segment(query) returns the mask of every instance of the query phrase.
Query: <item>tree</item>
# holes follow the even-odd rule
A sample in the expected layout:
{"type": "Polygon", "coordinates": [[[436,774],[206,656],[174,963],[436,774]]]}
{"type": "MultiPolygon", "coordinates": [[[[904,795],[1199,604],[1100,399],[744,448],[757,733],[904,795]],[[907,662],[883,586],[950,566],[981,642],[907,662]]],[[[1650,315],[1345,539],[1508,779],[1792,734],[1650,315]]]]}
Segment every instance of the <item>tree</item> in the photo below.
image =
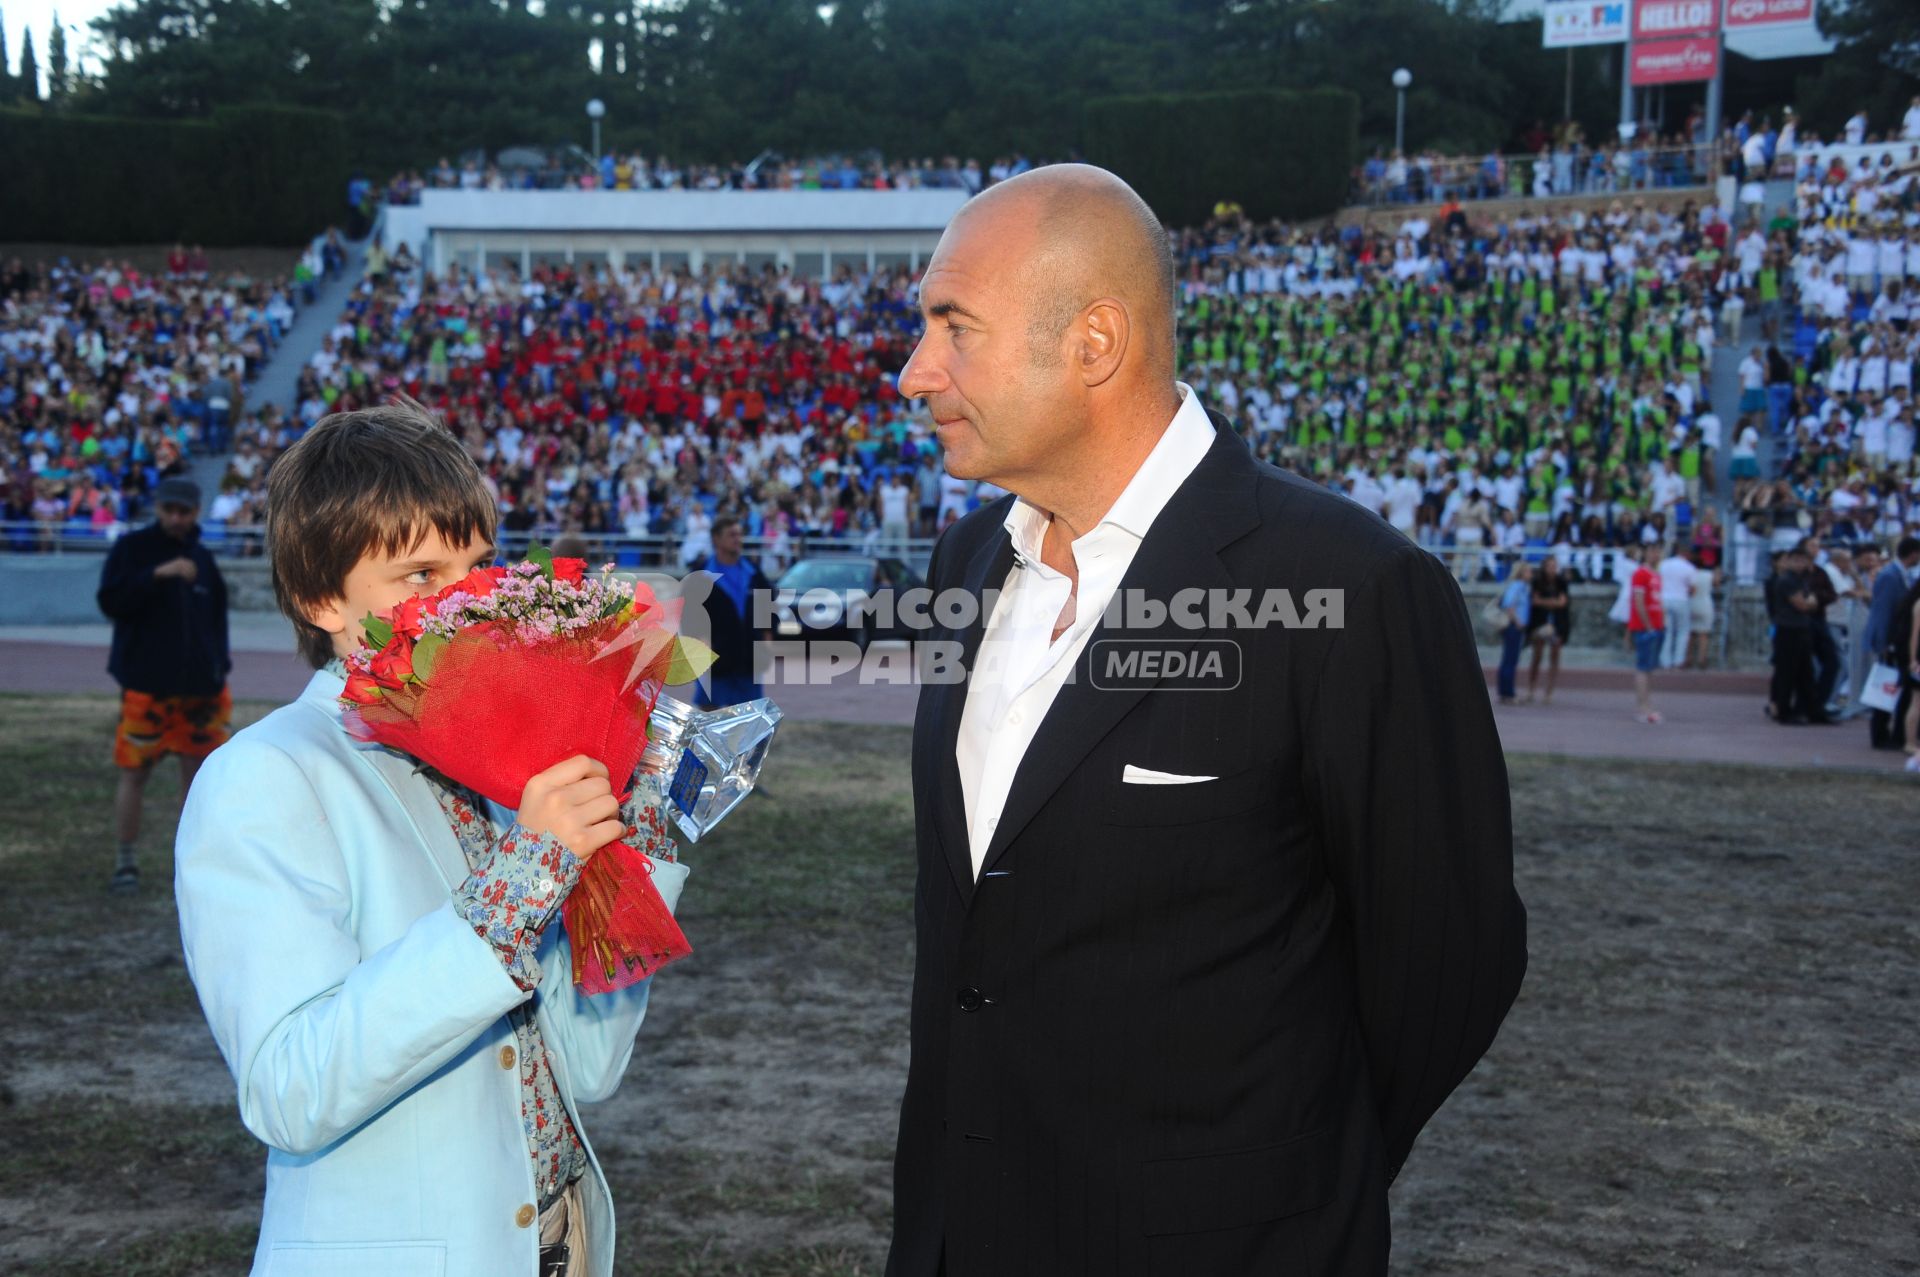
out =
{"type": "Polygon", "coordinates": [[[16,86],[18,99],[32,104],[40,101],[38,67],[34,49],[31,28],[23,30],[23,45],[20,57],[20,68],[16,86]]]}
{"type": "Polygon", "coordinates": [[[71,88],[68,56],[65,33],[56,9],[53,14],[48,47],[48,96],[50,100],[59,100],[65,97],[71,88]]]}
{"type": "MultiPolygon", "coordinates": [[[[217,107],[257,103],[327,109],[345,117],[354,157],[371,172],[429,166],[440,156],[523,143],[586,145],[585,101],[604,101],[603,144],[697,164],[743,161],[767,148],[798,158],[872,150],[892,158],[1070,157],[1085,145],[1085,102],[1096,97],[1335,87],[1359,98],[1359,141],[1368,148],[1390,144],[1395,130],[1394,68],[1413,70],[1406,125],[1409,148],[1471,152],[1512,145],[1534,120],[1558,116],[1565,60],[1541,54],[1538,21],[1500,22],[1497,0],[833,0],[501,0],[123,0],[93,25],[106,63],[86,109],[134,118],[207,118],[217,107]]],[[[1915,0],[1846,0],[1890,68],[1920,44],[1910,31],[1915,0]]],[[[1593,136],[1609,136],[1617,93],[1597,70],[1576,75],[1576,112],[1593,136]]],[[[1575,66],[1603,67],[1618,51],[1582,51],[1575,66]]],[[[1868,82],[1857,72],[1845,89],[1856,94],[1868,82]]]]}
{"type": "Polygon", "coordinates": [[[3,14],[0,17],[0,104],[11,103],[14,95],[14,81],[7,47],[3,14]]]}
{"type": "Polygon", "coordinates": [[[1909,78],[1920,77],[1920,9],[1907,0],[1822,0],[1817,12],[1820,31],[1850,51],[1864,54],[1880,65],[1909,78]]]}
{"type": "Polygon", "coordinates": [[[1908,0],[1823,0],[1817,13],[1821,31],[1840,46],[1820,63],[1816,72],[1798,77],[1794,92],[1794,102],[1805,126],[1829,138],[1839,133],[1846,120],[1858,111],[1866,111],[1872,131],[1897,135],[1907,103],[1920,89],[1920,14],[1908,0]]]}

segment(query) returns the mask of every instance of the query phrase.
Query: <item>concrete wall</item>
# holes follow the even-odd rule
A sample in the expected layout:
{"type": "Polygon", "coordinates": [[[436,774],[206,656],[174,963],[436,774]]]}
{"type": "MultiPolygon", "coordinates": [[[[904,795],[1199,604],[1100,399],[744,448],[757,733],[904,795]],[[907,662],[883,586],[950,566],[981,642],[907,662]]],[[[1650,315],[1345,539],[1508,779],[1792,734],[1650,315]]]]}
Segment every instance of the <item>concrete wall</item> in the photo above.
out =
{"type": "MultiPolygon", "coordinates": [[[[104,555],[74,553],[54,555],[0,555],[0,626],[59,626],[105,623],[95,600],[104,555]]],[[[269,572],[265,559],[221,560],[220,569],[228,585],[232,611],[275,611],[269,572]]]]}
{"type": "Polygon", "coordinates": [[[8,554],[0,556],[0,626],[93,624],[104,620],[94,600],[104,556],[83,554],[38,556],[8,554]]]}
{"type": "Polygon", "coordinates": [[[416,258],[425,260],[430,237],[455,231],[485,233],[489,246],[506,247],[511,233],[540,232],[570,238],[583,248],[592,243],[602,251],[629,240],[635,248],[651,246],[653,236],[748,234],[777,235],[857,232],[906,234],[933,241],[968,197],[964,191],[935,189],[906,191],[514,191],[426,190],[417,205],[388,207],[382,214],[382,231],[389,248],[405,241],[416,258]]]}

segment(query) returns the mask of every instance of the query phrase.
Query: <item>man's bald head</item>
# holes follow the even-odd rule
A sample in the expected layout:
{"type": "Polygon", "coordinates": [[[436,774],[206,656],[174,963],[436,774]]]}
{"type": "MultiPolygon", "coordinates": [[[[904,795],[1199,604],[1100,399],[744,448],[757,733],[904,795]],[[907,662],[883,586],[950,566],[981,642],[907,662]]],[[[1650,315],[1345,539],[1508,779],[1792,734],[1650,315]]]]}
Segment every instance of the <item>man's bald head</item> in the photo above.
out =
{"type": "Polygon", "coordinates": [[[1095,300],[1108,296],[1124,303],[1147,372],[1171,380],[1174,372],[1175,311],[1174,260],[1164,228],[1145,201],[1119,177],[1097,166],[1070,164],[1035,168],[988,189],[963,208],[954,220],[988,218],[1024,228],[1032,238],[1022,266],[1029,300],[1029,340],[1038,361],[1052,363],[1061,337],[1077,314],[1095,300]]]}

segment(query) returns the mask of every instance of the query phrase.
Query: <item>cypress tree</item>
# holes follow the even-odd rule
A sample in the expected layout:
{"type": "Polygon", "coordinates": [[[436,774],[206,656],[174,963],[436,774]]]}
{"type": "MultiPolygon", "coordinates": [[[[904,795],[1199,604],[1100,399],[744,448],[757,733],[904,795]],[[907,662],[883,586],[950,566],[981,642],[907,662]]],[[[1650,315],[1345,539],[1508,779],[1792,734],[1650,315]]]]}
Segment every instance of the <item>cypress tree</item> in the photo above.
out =
{"type": "Polygon", "coordinates": [[[56,10],[53,14],[48,48],[49,90],[48,95],[50,99],[59,99],[67,93],[69,88],[69,64],[65,33],[56,10]]]}
{"type": "Polygon", "coordinates": [[[23,101],[36,104],[40,101],[37,58],[35,54],[31,30],[27,28],[23,33],[23,48],[20,57],[16,96],[23,101]]]}

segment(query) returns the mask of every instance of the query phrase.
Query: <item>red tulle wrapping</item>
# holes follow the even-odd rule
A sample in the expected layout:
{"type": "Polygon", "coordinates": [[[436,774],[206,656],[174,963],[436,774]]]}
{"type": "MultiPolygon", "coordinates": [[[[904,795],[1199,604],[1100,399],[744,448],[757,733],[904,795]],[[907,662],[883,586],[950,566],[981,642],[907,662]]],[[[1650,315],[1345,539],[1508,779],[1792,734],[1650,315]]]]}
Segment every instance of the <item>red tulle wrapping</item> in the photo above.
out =
{"type": "Polygon", "coordinates": [[[691,952],[690,945],[652,880],[651,862],[642,852],[622,842],[603,847],[592,859],[585,874],[563,903],[563,919],[571,942],[573,975],[576,984],[589,995],[625,988],[691,952]]]}
{"type": "MultiPolygon", "coordinates": [[[[491,625],[464,629],[440,651],[426,686],[413,685],[345,711],[348,728],[358,737],[399,750],[508,809],[517,807],[528,779],[567,758],[583,754],[602,762],[620,787],[632,776],[646,745],[646,724],[662,685],[652,670],[627,686],[636,666],[636,648],[594,660],[622,627],[608,620],[568,638],[526,643],[496,635],[491,625]]],[[[572,947],[574,980],[589,994],[628,987],[692,950],[653,882],[648,860],[639,850],[617,842],[596,852],[563,906],[563,918],[572,947]]],[[[659,650],[671,636],[655,629],[637,650],[642,658],[659,650]]]]}

